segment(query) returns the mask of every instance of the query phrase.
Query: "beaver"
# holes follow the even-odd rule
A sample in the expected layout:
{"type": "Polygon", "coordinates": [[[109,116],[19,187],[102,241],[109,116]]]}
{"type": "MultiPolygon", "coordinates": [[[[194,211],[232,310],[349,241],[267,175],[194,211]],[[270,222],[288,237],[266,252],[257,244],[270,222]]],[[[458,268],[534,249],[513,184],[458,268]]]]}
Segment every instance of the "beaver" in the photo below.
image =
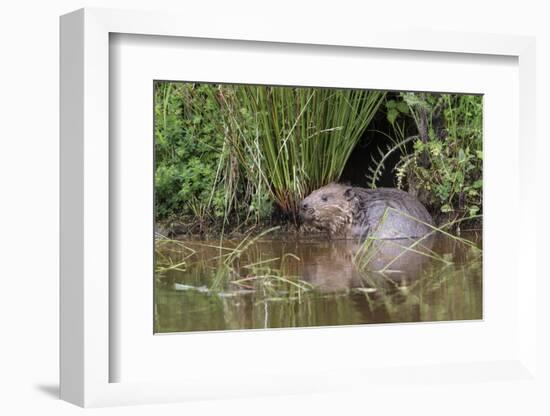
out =
{"type": "Polygon", "coordinates": [[[363,239],[370,237],[381,239],[419,238],[431,232],[433,221],[429,213],[419,200],[404,191],[394,188],[388,188],[368,189],[335,183],[331,183],[314,191],[300,202],[300,217],[306,229],[313,229],[327,232],[331,238],[346,238],[363,239]]]}

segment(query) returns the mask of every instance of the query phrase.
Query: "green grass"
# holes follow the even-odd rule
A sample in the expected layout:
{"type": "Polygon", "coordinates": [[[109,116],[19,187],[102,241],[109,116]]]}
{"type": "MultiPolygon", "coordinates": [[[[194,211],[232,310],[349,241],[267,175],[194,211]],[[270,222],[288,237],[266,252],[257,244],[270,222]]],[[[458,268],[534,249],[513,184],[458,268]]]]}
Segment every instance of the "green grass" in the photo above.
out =
{"type": "Polygon", "coordinates": [[[388,93],[377,91],[319,88],[156,82],[155,87],[155,147],[156,153],[155,198],[157,222],[184,224],[188,234],[216,234],[231,231],[244,232],[257,224],[268,228],[271,224],[296,224],[299,201],[312,191],[332,181],[339,181],[351,154],[369,128],[375,115],[385,111],[388,121],[385,131],[376,130],[392,142],[372,156],[367,182],[369,187],[377,187],[388,162],[398,160],[394,170],[396,185],[416,195],[439,221],[469,217],[482,213],[482,97],[470,95],[414,93],[388,93]],[[420,134],[421,125],[426,125],[427,132],[420,134]]]}
{"type": "Polygon", "coordinates": [[[257,224],[269,218],[275,206],[295,220],[299,201],[314,189],[339,179],[350,155],[384,99],[385,93],[378,91],[262,86],[157,82],[155,89],[156,176],[155,181],[157,219],[165,219],[174,216],[187,216],[195,219],[199,232],[213,224],[236,227],[249,224],[257,224]]]}
{"type": "Polygon", "coordinates": [[[258,86],[235,86],[230,93],[231,98],[224,101],[228,107],[240,106],[240,116],[235,115],[237,111],[232,107],[232,120],[235,124],[235,129],[242,132],[232,144],[243,160],[243,155],[253,155],[253,170],[249,173],[259,172],[258,180],[264,182],[272,197],[282,210],[294,216],[297,212],[300,200],[315,189],[339,179],[350,155],[383,100],[385,93],[377,91],[324,89],[318,88],[289,88],[258,86]],[[238,125],[243,119],[243,115],[251,118],[257,130],[245,134],[238,125]]]}

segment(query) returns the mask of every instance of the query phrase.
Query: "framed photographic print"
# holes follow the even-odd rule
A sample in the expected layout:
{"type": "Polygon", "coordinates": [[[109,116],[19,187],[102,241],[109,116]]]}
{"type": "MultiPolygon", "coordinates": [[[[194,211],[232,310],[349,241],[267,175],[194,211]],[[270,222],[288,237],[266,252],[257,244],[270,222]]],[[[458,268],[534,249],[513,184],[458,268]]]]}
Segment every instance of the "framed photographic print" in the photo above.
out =
{"type": "Polygon", "coordinates": [[[482,315],[482,116],[482,95],[443,94],[350,89],[154,81],[155,128],[155,333],[219,330],[481,319],[482,315]]]}
{"type": "Polygon", "coordinates": [[[171,14],[86,9],[61,17],[61,251],[61,396],[81,406],[91,406],[356,389],[382,390],[397,379],[404,390],[411,383],[505,381],[531,380],[535,370],[536,306],[532,301],[537,276],[533,261],[536,221],[528,212],[534,155],[527,143],[534,142],[534,41],[529,38],[490,35],[383,31],[374,28],[328,35],[314,25],[309,33],[279,30],[268,25],[235,35],[225,23],[206,29],[197,22],[183,25],[171,14]],[[517,218],[517,227],[509,227],[510,218],[517,218]]]}

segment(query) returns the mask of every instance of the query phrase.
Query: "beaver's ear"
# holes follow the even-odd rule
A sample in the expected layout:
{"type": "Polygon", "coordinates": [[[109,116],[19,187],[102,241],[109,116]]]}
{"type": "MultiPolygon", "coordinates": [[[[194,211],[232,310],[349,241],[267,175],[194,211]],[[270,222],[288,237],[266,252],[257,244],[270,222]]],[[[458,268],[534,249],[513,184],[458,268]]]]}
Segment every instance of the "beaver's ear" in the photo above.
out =
{"type": "Polygon", "coordinates": [[[344,196],[348,201],[352,199],[356,196],[355,192],[352,187],[348,187],[344,192],[344,196]]]}

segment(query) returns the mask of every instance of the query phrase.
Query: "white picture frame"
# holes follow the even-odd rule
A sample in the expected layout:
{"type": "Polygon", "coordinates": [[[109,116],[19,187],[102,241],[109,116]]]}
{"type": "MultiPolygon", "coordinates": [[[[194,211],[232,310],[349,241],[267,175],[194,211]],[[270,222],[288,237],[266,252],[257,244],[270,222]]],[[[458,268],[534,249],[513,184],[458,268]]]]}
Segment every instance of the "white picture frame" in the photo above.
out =
{"type": "MultiPolygon", "coordinates": [[[[283,50],[293,45],[328,45],[333,48],[367,48],[377,50],[431,52],[437,57],[451,54],[468,55],[474,61],[477,55],[507,56],[517,59],[519,91],[519,154],[517,214],[521,214],[518,221],[515,273],[523,272],[517,291],[517,330],[513,352],[494,361],[484,359],[458,363],[441,361],[437,364],[418,361],[412,378],[428,385],[434,381],[452,382],[456,380],[477,383],[487,379],[537,383],[536,290],[537,271],[535,265],[536,217],[527,209],[536,203],[532,180],[535,166],[535,43],[533,38],[513,36],[459,33],[438,33],[372,28],[350,29],[328,35],[321,25],[314,25],[306,32],[290,27],[282,31],[275,25],[247,27],[244,19],[237,34],[233,25],[222,20],[207,28],[199,21],[187,20],[184,26],[178,14],[95,9],[83,9],[61,17],[61,384],[61,398],[81,406],[97,406],[191,400],[199,398],[236,397],[270,394],[321,392],[364,387],[374,391],[380,383],[390,385],[395,378],[406,384],[411,367],[401,369],[388,367],[326,368],[320,371],[266,372],[263,378],[241,381],[228,386],[228,380],[221,377],[219,382],[195,375],[177,380],[114,382],[111,369],[120,358],[112,347],[112,311],[116,310],[109,278],[115,259],[110,258],[110,229],[113,225],[110,213],[110,172],[114,172],[109,148],[110,126],[109,114],[110,83],[109,60],[111,34],[139,35],[205,39],[255,43],[260,51],[262,42],[277,43],[283,50]]],[[[305,343],[308,338],[336,336],[331,332],[302,331],[300,338],[305,343]]],[[[242,332],[232,336],[234,342],[261,337],[258,332],[242,332]]]]}

